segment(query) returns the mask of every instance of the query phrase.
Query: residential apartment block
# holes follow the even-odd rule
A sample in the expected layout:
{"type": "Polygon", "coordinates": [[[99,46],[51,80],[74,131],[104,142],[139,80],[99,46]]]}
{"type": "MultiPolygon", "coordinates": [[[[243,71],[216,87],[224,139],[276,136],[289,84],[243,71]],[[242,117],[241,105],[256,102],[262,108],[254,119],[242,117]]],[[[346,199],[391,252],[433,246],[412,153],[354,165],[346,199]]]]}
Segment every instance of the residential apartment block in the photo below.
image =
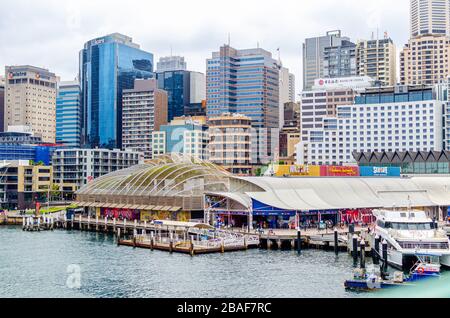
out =
{"type": "Polygon", "coordinates": [[[397,77],[397,56],[396,47],[391,38],[383,38],[385,39],[367,40],[361,40],[357,42],[356,53],[356,72],[358,76],[367,76],[372,78],[378,82],[383,86],[394,86],[397,82],[396,75],[397,77]]]}
{"type": "Polygon", "coordinates": [[[65,199],[72,200],[76,191],[93,180],[109,173],[143,163],[144,158],[141,152],[102,149],[60,149],[54,152],[52,160],[53,164],[54,179],[54,183],[58,185],[65,199]]]}
{"type": "Polygon", "coordinates": [[[122,137],[123,149],[128,149],[139,152],[143,152],[145,159],[152,159],[152,133],[159,130],[161,126],[167,124],[167,120],[168,116],[167,111],[168,103],[167,92],[157,88],[157,82],[154,78],[149,80],[135,80],[134,89],[123,90],[122,113],[122,137]]]}

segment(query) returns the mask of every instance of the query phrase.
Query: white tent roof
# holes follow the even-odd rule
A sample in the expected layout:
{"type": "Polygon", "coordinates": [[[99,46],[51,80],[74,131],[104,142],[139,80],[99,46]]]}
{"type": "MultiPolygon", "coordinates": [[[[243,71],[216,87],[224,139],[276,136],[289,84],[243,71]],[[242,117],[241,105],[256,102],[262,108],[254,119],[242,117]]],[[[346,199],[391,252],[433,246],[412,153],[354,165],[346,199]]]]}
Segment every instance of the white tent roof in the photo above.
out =
{"type": "Polygon", "coordinates": [[[281,209],[303,211],[354,208],[372,208],[413,207],[450,206],[450,177],[426,177],[404,178],[314,178],[285,178],[263,177],[250,177],[243,179],[262,188],[266,192],[251,192],[245,193],[251,198],[269,206],[281,209]]]}

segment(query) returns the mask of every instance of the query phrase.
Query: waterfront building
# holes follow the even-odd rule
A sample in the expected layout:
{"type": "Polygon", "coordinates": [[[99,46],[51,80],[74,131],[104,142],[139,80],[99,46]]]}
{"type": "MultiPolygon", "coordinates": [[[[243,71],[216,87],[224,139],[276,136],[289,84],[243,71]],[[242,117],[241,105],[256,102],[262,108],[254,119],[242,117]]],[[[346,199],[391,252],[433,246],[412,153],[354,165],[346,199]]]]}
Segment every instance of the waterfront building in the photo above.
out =
{"type": "Polygon", "coordinates": [[[275,178],[271,177],[237,177],[211,163],[192,158],[173,156],[162,157],[144,164],[110,174],[85,186],[77,192],[77,204],[98,217],[109,217],[142,220],[174,220],[181,221],[200,220],[213,225],[226,224],[240,228],[246,226],[249,230],[260,227],[267,228],[295,228],[308,222],[332,221],[335,225],[351,216],[352,222],[372,222],[372,210],[388,206],[400,208],[420,208],[441,221],[447,218],[447,208],[450,204],[450,189],[442,186],[449,183],[450,177],[370,178],[350,177],[275,178]]]}
{"type": "Polygon", "coordinates": [[[205,99],[205,84],[205,77],[203,73],[187,71],[185,70],[173,70],[171,71],[157,72],[158,84],[159,88],[168,92],[168,121],[170,121],[177,117],[192,115],[201,114],[202,110],[202,103],[205,99]]]}
{"type": "Polygon", "coordinates": [[[207,160],[209,156],[208,146],[209,142],[209,135],[205,117],[180,117],[174,119],[167,125],[162,125],[158,131],[153,132],[152,143],[153,158],[156,158],[162,155],[175,153],[182,154],[197,158],[203,160],[207,160]]]}
{"type": "Polygon", "coordinates": [[[304,91],[301,95],[301,120],[300,129],[301,141],[302,148],[300,153],[297,145],[297,159],[302,163],[310,163],[308,160],[308,140],[315,140],[312,131],[317,130],[323,130],[328,124],[330,120],[334,120],[336,116],[338,107],[341,105],[350,105],[354,103],[355,98],[358,94],[354,90],[347,88],[342,88],[338,89],[334,89],[310,91],[304,91]]]}
{"type": "Polygon", "coordinates": [[[122,120],[123,126],[122,133],[123,149],[128,149],[144,153],[144,159],[152,159],[152,133],[159,130],[161,126],[167,124],[167,109],[168,105],[167,98],[167,92],[157,88],[157,83],[154,78],[149,80],[135,80],[134,88],[123,91],[123,116],[122,120]]]}
{"type": "Polygon", "coordinates": [[[243,50],[234,49],[228,45],[223,45],[218,52],[213,52],[212,57],[207,60],[207,116],[211,118],[219,116],[225,113],[240,114],[250,118],[254,133],[252,144],[253,164],[265,164],[273,160],[278,153],[279,118],[279,62],[272,58],[272,53],[260,48],[243,50]]]}
{"type": "Polygon", "coordinates": [[[309,134],[305,137],[302,133],[302,141],[297,147],[297,159],[299,163],[339,165],[355,162],[352,152],[385,151],[442,151],[444,146],[443,133],[444,129],[443,120],[443,111],[446,106],[446,102],[439,99],[436,90],[432,88],[399,86],[393,87],[367,89],[366,92],[355,98],[355,104],[337,106],[337,116],[324,119],[322,127],[309,129],[309,134]]]}
{"type": "Polygon", "coordinates": [[[325,47],[324,50],[324,61],[323,65],[324,69],[324,78],[330,78],[341,77],[356,76],[357,72],[356,67],[356,44],[352,42],[347,39],[343,39],[339,44],[325,47]]]}
{"type": "Polygon", "coordinates": [[[5,92],[5,106],[4,127],[6,130],[8,126],[30,126],[35,135],[40,136],[44,142],[55,143],[56,137],[56,89],[57,77],[48,70],[31,66],[6,66],[5,71],[6,75],[5,92]]]}
{"type": "Polygon", "coordinates": [[[3,209],[17,210],[34,209],[37,202],[42,203],[47,202],[53,182],[53,171],[51,166],[37,165],[32,165],[28,160],[20,160],[16,161],[6,161],[0,162],[0,202],[3,209]]]}
{"type": "Polygon", "coordinates": [[[158,63],[157,64],[157,68],[156,72],[160,73],[170,71],[174,71],[187,70],[187,63],[185,62],[185,58],[180,56],[169,56],[167,57],[162,57],[160,58],[158,63]]]}
{"type": "Polygon", "coordinates": [[[79,77],[81,85],[83,111],[82,130],[82,145],[92,148],[98,147],[112,149],[122,147],[122,90],[133,88],[135,79],[145,79],[154,78],[153,67],[153,54],[140,49],[139,45],[132,42],[132,38],[117,33],[109,35],[92,40],[86,43],[80,54],[80,64],[79,77]]]}
{"type": "Polygon", "coordinates": [[[307,38],[303,44],[303,90],[311,90],[315,80],[317,79],[326,77],[324,64],[325,60],[325,48],[330,47],[339,48],[343,41],[349,41],[347,37],[342,37],[340,30],[326,32],[326,36],[307,38]]]}
{"type": "Polygon", "coordinates": [[[450,174],[450,151],[432,151],[428,152],[424,151],[401,151],[389,152],[383,151],[381,152],[354,152],[353,157],[360,167],[398,168],[400,168],[403,175],[419,175],[432,174],[439,175],[450,174]]]}
{"type": "Polygon", "coordinates": [[[356,55],[356,60],[357,76],[367,76],[372,78],[383,86],[394,86],[397,82],[397,58],[396,47],[391,38],[385,37],[384,39],[360,40],[357,42],[356,55]]]}
{"type": "Polygon", "coordinates": [[[81,117],[82,113],[81,104],[80,86],[78,80],[74,81],[67,81],[58,83],[58,89],[56,103],[56,142],[66,145],[68,147],[79,148],[81,145],[81,117]]]}
{"type": "Polygon", "coordinates": [[[143,163],[143,153],[132,151],[123,151],[116,149],[112,150],[106,149],[99,149],[59,149],[54,152],[52,160],[54,175],[54,183],[58,185],[64,199],[72,200],[75,192],[84,185],[106,174],[143,163]]]}
{"type": "Polygon", "coordinates": [[[214,117],[210,117],[208,122],[209,126],[209,135],[210,139],[209,150],[209,157],[211,162],[221,166],[228,171],[237,174],[242,174],[247,175],[251,173],[252,169],[252,143],[254,139],[254,135],[252,132],[251,119],[245,115],[225,113],[221,116],[214,117]]]}
{"type": "Polygon", "coordinates": [[[450,36],[450,2],[447,0],[410,0],[410,37],[413,38],[427,35],[450,36]]]}
{"type": "Polygon", "coordinates": [[[4,128],[5,121],[4,117],[5,113],[5,78],[2,76],[0,76],[0,132],[4,132],[5,130],[5,126],[4,128]]]}

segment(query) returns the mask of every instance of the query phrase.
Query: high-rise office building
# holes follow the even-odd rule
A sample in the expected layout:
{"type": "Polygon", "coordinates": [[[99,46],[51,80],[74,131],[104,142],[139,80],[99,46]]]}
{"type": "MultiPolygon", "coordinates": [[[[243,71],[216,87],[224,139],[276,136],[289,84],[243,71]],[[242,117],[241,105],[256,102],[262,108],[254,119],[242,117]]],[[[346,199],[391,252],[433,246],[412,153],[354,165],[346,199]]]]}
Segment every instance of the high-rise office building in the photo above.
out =
{"type": "Polygon", "coordinates": [[[324,77],[326,78],[347,77],[356,76],[356,44],[344,38],[341,42],[336,45],[332,46],[328,46],[324,48],[324,77]]]}
{"type": "Polygon", "coordinates": [[[122,147],[122,90],[133,88],[135,79],[148,79],[154,77],[153,68],[153,54],[140,49],[139,45],[132,42],[132,38],[117,33],[92,40],[86,43],[80,54],[80,79],[82,94],[83,116],[82,126],[83,144],[92,147],[100,147],[112,149],[122,147]]]}
{"type": "Polygon", "coordinates": [[[238,113],[247,116],[252,119],[252,127],[271,128],[279,127],[279,71],[278,62],[273,58],[271,53],[260,48],[244,50],[238,50],[226,45],[221,47],[219,52],[214,52],[211,59],[207,59],[207,113],[208,117],[220,116],[224,113],[238,113]]]}
{"type": "Polygon", "coordinates": [[[160,126],[167,124],[167,92],[157,88],[157,83],[154,78],[149,80],[135,80],[134,89],[123,90],[123,116],[122,121],[123,127],[122,132],[123,148],[145,153],[144,154],[145,159],[152,159],[152,133],[160,129],[160,126]]]}
{"type": "Polygon", "coordinates": [[[391,39],[386,37],[386,38],[379,40],[361,40],[357,42],[356,58],[357,76],[368,76],[379,82],[382,86],[394,86],[397,82],[396,76],[397,72],[397,65],[396,58],[397,60],[396,47],[391,39]]]}
{"type": "Polygon", "coordinates": [[[5,109],[4,105],[5,95],[5,80],[3,76],[0,76],[0,132],[4,132],[5,131],[4,124],[5,118],[4,120],[5,109]]]}
{"type": "Polygon", "coordinates": [[[157,72],[158,86],[159,88],[165,90],[168,94],[168,121],[170,121],[177,117],[193,115],[202,115],[202,102],[205,98],[206,93],[205,82],[205,77],[203,73],[187,71],[185,70],[175,70],[171,71],[157,72]]]}
{"type": "Polygon", "coordinates": [[[51,143],[55,143],[56,135],[56,120],[55,116],[56,110],[56,89],[57,79],[55,75],[46,69],[39,68],[31,66],[6,66],[6,73],[5,96],[5,116],[4,120],[5,130],[10,126],[29,126],[35,135],[42,137],[43,142],[51,143]]]}
{"type": "Polygon", "coordinates": [[[81,101],[80,86],[78,80],[74,81],[58,82],[58,88],[56,104],[56,142],[64,144],[69,147],[79,148],[81,145],[81,101]]]}
{"type": "Polygon", "coordinates": [[[187,70],[187,63],[185,62],[185,58],[180,56],[170,56],[166,57],[162,57],[160,58],[158,63],[157,64],[157,72],[159,73],[169,71],[174,71],[187,70]]]}
{"type": "Polygon", "coordinates": [[[273,58],[271,53],[260,48],[241,50],[234,49],[228,45],[223,45],[218,52],[213,52],[212,57],[207,60],[207,114],[209,118],[220,116],[225,113],[240,114],[250,118],[254,129],[252,133],[252,162],[257,165],[269,163],[278,154],[280,105],[279,96],[279,62],[273,58]]]}
{"type": "Polygon", "coordinates": [[[427,35],[446,36],[450,36],[450,0],[410,0],[410,37],[413,38],[427,35]]]}
{"type": "Polygon", "coordinates": [[[342,43],[343,39],[349,41],[349,39],[341,36],[341,31],[337,30],[338,31],[329,31],[325,36],[308,38],[303,45],[303,90],[310,90],[314,84],[314,81],[319,78],[324,78],[325,76],[324,66],[325,48],[330,47],[339,47],[342,43]]]}

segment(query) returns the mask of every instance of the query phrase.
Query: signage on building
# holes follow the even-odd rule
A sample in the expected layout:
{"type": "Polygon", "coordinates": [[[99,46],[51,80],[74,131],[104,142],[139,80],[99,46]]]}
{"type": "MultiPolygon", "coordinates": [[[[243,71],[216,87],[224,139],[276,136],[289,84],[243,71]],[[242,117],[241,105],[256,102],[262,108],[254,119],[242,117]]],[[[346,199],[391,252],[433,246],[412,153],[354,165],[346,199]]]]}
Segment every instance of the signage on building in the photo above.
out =
{"type": "Polygon", "coordinates": [[[361,167],[360,168],[360,173],[362,177],[400,177],[401,173],[401,168],[399,167],[371,167],[363,166],[361,167]]]}
{"type": "Polygon", "coordinates": [[[9,72],[8,75],[8,79],[12,79],[16,77],[23,77],[27,76],[27,72],[22,71],[20,72],[9,72]]]}

